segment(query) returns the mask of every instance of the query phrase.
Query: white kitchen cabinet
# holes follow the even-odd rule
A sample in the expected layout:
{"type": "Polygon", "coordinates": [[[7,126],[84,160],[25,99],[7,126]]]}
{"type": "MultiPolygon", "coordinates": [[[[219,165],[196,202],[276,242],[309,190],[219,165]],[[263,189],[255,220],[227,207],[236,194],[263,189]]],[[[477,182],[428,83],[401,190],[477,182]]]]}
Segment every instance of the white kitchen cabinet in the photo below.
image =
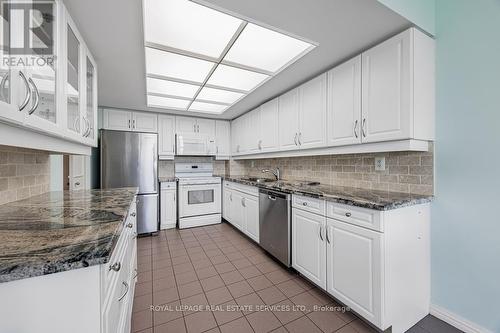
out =
{"type": "Polygon", "coordinates": [[[177,217],[176,186],[176,182],[161,182],[160,185],[160,230],[175,228],[176,227],[177,217]]]}
{"type": "Polygon", "coordinates": [[[299,87],[299,124],[298,141],[300,149],[316,148],[326,146],[326,83],[327,85],[326,74],[323,74],[307,82],[299,87]]]}
{"type": "Polygon", "coordinates": [[[317,285],[326,290],[326,244],[325,235],[326,217],[308,212],[298,209],[292,209],[292,265],[295,269],[317,285]]]}
{"type": "Polygon", "coordinates": [[[209,119],[200,118],[196,118],[197,132],[198,134],[206,136],[211,139],[215,138],[216,134],[216,127],[215,120],[209,119]]]}
{"type": "Polygon", "coordinates": [[[175,117],[176,125],[176,132],[180,134],[188,133],[192,134],[193,133],[197,133],[196,120],[196,118],[190,117],[185,117],[177,116],[175,117]]]}
{"type": "Polygon", "coordinates": [[[242,204],[243,206],[244,223],[245,227],[245,233],[256,242],[259,243],[259,206],[258,197],[248,195],[244,195],[242,204]]]}
{"type": "Polygon", "coordinates": [[[354,58],[336,67],[328,72],[327,135],[327,142],[328,146],[336,146],[361,143],[361,55],[354,58]]]}
{"type": "Polygon", "coordinates": [[[216,133],[215,137],[216,145],[216,159],[220,160],[229,159],[231,153],[230,138],[231,134],[230,127],[230,121],[216,120],[215,125],[216,133]]]}
{"type": "Polygon", "coordinates": [[[297,138],[299,130],[299,106],[298,97],[299,99],[298,87],[280,96],[279,97],[279,145],[280,151],[298,149],[298,143],[297,138]]]}
{"type": "Polygon", "coordinates": [[[381,265],[382,253],[382,233],[353,225],[333,219],[328,218],[327,223],[327,291],[336,298],[349,306],[363,317],[378,326],[381,324],[382,298],[382,269],[381,265]]]}
{"type": "Polygon", "coordinates": [[[199,134],[205,136],[209,138],[215,138],[215,120],[200,118],[188,117],[176,116],[176,132],[180,134],[199,134]]]}
{"type": "Polygon", "coordinates": [[[245,218],[243,202],[244,196],[241,192],[232,190],[231,193],[232,197],[231,198],[232,202],[231,206],[231,214],[232,220],[228,221],[241,231],[244,232],[246,228],[245,222],[245,218]]]}
{"type": "Polygon", "coordinates": [[[157,133],[157,113],[135,112],[116,109],[103,109],[103,129],[126,131],[147,132],[157,133]]]}
{"type": "Polygon", "coordinates": [[[149,112],[148,113],[144,112],[132,112],[132,130],[139,132],[146,132],[157,133],[157,114],[149,112]]]}
{"type": "Polygon", "coordinates": [[[158,115],[158,142],[159,140],[158,148],[159,160],[169,160],[174,159],[175,151],[175,116],[165,115],[158,115]]]}
{"type": "Polygon", "coordinates": [[[97,66],[93,57],[86,48],[84,55],[85,67],[85,73],[86,73],[84,82],[85,88],[84,93],[86,102],[83,114],[84,130],[82,134],[85,139],[92,145],[97,146],[97,66]]]}
{"type": "Polygon", "coordinates": [[[232,192],[231,190],[224,187],[223,190],[223,205],[222,216],[227,222],[232,221],[232,192]]]}
{"type": "Polygon", "coordinates": [[[270,152],[279,150],[279,120],[278,97],[272,100],[263,104],[260,108],[260,133],[259,152],[270,152]]]}
{"type": "Polygon", "coordinates": [[[245,133],[245,152],[250,153],[256,153],[260,152],[261,148],[261,135],[262,131],[261,126],[261,116],[260,107],[253,110],[244,116],[248,117],[247,118],[246,127],[244,131],[245,133]]]}
{"type": "Polygon", "coordinates": [[[374,142],[407,139],[411,138],[425,140],[434,140],[434,101],[435,97],[434,88],[434,40],[414,28],[411,28],[372,48],[362,53],[362,130],[363,142],[374,142]]]}
{"type": "Polygon", "coordinates": [[[232,155],[239,155],[241,150],[241,143],[242,121],[242,117],[241,117],[234,119],[231,123],[231,151],[232,155]]]}

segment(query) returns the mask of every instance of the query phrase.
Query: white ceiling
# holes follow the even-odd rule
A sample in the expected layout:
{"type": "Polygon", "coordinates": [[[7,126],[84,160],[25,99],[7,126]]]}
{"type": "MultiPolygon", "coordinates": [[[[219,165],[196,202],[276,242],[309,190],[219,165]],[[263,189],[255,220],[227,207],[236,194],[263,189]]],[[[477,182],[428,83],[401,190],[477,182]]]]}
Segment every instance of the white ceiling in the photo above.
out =
{"type": "Polygon", "coordinates": [[[365,49],[409,27],[411,23],[384,6],[376,0],[251,0],[220,0],[196,1],[227,12],[316,42],[319,46],[248,95],[221,115],[209,115],[150,108],[146,106],[146,90],[142,12],[142,0],[63,0],[97,62],[98,70],[98,102],[101,106],[229,119],[233,119],[241,114],[319,74],[365,49]]]}

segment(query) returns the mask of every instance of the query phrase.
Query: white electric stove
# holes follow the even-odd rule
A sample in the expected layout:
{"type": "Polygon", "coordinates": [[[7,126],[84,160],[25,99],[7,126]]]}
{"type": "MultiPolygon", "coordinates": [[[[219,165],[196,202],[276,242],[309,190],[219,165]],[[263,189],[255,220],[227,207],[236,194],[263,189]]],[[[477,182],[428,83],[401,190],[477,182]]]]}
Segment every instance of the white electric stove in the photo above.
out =
{"type": "Polygon", "coordinates": [[[213,167],[212,163],[175,163],[175,175],[178,180],[178,205],[179,227],[180,229],[221,223],[221,177],[213,177],[213,167]]]}

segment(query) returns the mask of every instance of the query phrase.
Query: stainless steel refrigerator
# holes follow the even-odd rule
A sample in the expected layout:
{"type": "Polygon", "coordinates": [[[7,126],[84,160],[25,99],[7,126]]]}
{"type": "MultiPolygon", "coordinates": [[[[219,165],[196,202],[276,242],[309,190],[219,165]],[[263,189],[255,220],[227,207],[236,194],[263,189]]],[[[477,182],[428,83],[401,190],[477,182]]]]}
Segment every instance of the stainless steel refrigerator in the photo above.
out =
{"type": "Polygon", "coordinates": [[[105,130],[101,130],[101,188],[138,187],[139,191],[137,199],[137,226],[139,234],[151,233],[158,231],[158,208],[159,202],[157,168],[157,134],[149,133],[128,132],[105,130]]]}

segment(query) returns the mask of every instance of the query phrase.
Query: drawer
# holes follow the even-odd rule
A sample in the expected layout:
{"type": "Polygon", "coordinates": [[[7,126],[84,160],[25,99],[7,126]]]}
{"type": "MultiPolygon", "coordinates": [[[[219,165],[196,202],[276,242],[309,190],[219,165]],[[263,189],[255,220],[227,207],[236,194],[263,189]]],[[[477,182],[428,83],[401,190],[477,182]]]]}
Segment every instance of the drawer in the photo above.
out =
{"type": "Polygon", "coordinates": [[[163,190],[175,190],[176,188],[176,182],[163,182],[161,183],[160,184],[160,189],[163,190]]]}
{"type": "Polygon", "coordinates": [[[337,203],[331,202],[327,202],[327,217],[335,219],[370,229],[382,232],[383,230],[383,212],[375,210],[358,207],[337,203]]]}
{"type": "Polygon", "coordinates": [[[292,207],[300,209],[314,213],[324,216],[325,216],[325,201],[321,199],[319,199],[303,196],[297,195],[293,195],[292,200],[292,207]]]}

